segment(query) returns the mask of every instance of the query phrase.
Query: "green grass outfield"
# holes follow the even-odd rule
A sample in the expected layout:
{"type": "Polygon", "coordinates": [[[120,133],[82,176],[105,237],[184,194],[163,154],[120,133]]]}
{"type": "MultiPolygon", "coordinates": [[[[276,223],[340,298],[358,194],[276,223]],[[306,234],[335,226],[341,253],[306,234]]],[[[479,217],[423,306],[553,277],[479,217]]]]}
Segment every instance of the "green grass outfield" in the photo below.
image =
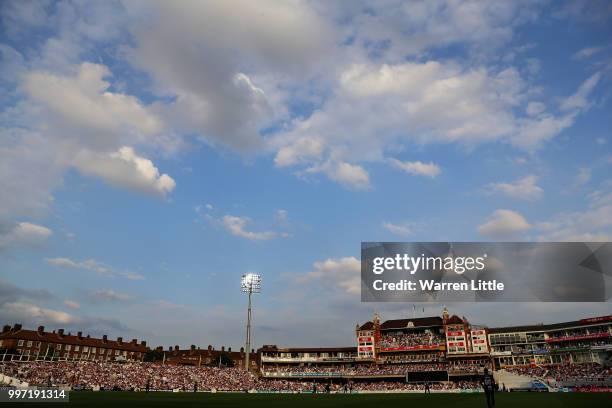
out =
{"type": "MultiPolygon", "coordinates": [[[[443,407],[447,408],[486,407],[483,394],[359,394],[350,395],[275,394],[172,393],[94,392],[71,392],[69,404],[14,403],[10,404],[0,404],[3,407],[8,406],[23,407],[57,407],[61,406],[80,407],[142,408],[159,407],[245,407],[254,408],[289,407],[293,408],[310,407],[357,407],[380,408],[411,407],[443,407]]],[[[496,408],[513,407],[525,408],[572,407],[603,408],[612,406],[612,394],[602,393],[497,393],[496,398],[496,408]]]]}

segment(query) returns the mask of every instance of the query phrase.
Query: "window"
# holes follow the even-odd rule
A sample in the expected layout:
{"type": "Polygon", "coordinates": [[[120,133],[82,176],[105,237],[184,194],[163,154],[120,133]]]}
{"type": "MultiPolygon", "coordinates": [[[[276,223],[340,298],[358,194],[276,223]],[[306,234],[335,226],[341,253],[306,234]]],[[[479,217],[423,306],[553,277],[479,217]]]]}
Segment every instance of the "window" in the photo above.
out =
{"type": "Polygon", "coordinates": [[[19,340],[18,342],[18,346],[23,346],[24,342],[24,340],[19,340]]]}
{"type": "Polygon", "coordinates": [[[71,345],[66,345],[65,349],[66,351],[70,351],[71,349],[71,345]]]}
{"type": "Polygon", "coordinates": [[[80,348],[81,347],[77,345],[74,347],[74,351],[77,352],[78,352],[80,348]]]}
{"type": "Polygon", "coordinates": [[[31,347],[32,345],[32,341],[28,341],[27,343],[27,347],[31,347]]]}
{"type": "Polygon", "coordinates": [[[84,346],[83,348],[83,352],[88,352],[89,351],[89,347],[88,346],[84,346]]]}

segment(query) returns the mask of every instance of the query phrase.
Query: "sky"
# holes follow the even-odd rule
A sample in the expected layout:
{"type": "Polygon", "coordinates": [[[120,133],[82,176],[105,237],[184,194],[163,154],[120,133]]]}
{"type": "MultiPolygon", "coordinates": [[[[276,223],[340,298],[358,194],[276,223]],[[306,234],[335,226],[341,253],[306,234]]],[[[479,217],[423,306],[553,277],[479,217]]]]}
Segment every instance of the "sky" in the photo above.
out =
{"type": "MultiPolygon", "coordinates": [[[[240,291],[240,275],[250,272],[262,274],[262,293],[254,295],[254,345],[335,346],[354,345],[354,325],[368,321],[376,311],[385,319],[413,316],[412,303],[360,303],[360,242],[365,241],[610,241],[612,236],[612,3],[605,1],[323,1],[1,1],[0,5],[0,322],[144,339],[151,345],[240,346],[243,341],[247,299],[240,291]]],[[[563,321],[612,313],[610,303],[462,303],[447,305],[451,313],[465,316],[473,323],[493,326],[563,321]]],[[[441,315],[443,304],[419,304],[417,315],[441,315]]]]}

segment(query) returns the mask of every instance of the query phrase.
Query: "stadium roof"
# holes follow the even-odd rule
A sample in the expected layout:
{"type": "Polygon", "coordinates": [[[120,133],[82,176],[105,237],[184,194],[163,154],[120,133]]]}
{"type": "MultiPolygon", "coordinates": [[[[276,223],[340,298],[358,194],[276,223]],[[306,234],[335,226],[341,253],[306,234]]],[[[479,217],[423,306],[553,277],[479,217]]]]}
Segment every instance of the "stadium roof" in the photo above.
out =
{"type": "Polygon", "coordinates": [[[542,323],[534,325],[514,326],[506,327],[488,328],[489,333],[502,333],[519,332],[542,331],[547,331],[584,326],[588,326],[606,323],[607,322],[612,321],[612,316],[603,316],[594,318],[566,322],[547,324],[542,323]]]}
{"type": "Polygon", "coordinates": [[[438,316],[432,317],[427,317],[408,319],[404,319],[388,320],[381,324],[381,330],[394,329],[400,329],[412,327],[425,327],[442,326],[444,323],[442,318],[438,316]]]}

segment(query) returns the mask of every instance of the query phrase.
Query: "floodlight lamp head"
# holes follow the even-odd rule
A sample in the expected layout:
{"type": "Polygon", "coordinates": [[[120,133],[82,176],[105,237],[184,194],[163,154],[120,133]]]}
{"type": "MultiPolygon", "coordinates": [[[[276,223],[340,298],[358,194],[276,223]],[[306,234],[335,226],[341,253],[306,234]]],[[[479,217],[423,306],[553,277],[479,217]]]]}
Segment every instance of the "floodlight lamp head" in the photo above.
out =
{"type": "Polygon", "coordinates": [[[241,291],[247,293],[259,293],[261,290],[261,276],[257,274],[251,273],[246,274],[242,275],[241,282],[241,291]]]}

